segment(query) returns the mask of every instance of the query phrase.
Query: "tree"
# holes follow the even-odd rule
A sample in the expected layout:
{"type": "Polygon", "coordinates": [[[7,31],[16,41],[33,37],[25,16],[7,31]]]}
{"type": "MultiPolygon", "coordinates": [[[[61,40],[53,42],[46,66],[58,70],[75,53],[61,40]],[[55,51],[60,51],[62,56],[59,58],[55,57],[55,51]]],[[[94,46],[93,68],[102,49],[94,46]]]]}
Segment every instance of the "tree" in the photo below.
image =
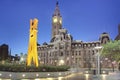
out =
{"type": "MultiPolygon", "coordinates": [[[[120,40],[117,41],[111,41],[106,44],[103,45],[104,48],[103,48],[103,50],[101,55],[102,57],[106,57],[109,58],[109,60],[111,60],[111,65],[112,65],[113,71],[114,72],[114,65],[112,61],[117,61],[120,64],[120,40]]],[[[117,66],[120,68],[120,65],[117,66]]],[[[119,70],[120,70],[120,69],[119,70]]]]}
{"type": "Polygon", "coordinates": [[[120,61],[120,40],[116,41],[111,41],[106,44],[103,45],[104,48],[102,52],[101,56],[106,57],[107,57],[111,60],[114,61],[112,60],[119,61],[120,61]]]}

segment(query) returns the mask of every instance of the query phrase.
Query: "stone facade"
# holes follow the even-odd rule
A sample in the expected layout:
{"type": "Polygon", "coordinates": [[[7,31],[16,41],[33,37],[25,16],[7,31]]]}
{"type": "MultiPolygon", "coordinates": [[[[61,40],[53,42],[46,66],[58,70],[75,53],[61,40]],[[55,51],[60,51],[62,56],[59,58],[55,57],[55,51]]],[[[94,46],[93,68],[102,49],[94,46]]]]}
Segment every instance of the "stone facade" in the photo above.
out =
{"type": "Polygon", "coordinates": [[[92,67],[96,67],[96,61],[97,63],[96,56],[97,52],[98,54],[98,50],[95,49],[96,46],[101,46],[101,44],[103,44],[110,40],[109,37],[110,36],[106,33],[104,33],[99,37],[101,38],[97,41],[89,42],[84,42],[80,40],[73,40],[73,38],[71,34],[68,34],[68,31],[66,29],[62,28],[62,16],[60,14],[59,5],[58,7],[58,3],[57,1],[55,11],[52,17],[52,37],[50,43],[43,43],[43,45],[39,45],[38,48],[38,53],[40,65],[68,65],[72,67],[87,67],[91,68],[92,67]]]}
{"type": "Polygon", "coordinates": [[[120,23],[118,26],[118,34],[115,39],[116,40],[120,40],[120,23]]]}

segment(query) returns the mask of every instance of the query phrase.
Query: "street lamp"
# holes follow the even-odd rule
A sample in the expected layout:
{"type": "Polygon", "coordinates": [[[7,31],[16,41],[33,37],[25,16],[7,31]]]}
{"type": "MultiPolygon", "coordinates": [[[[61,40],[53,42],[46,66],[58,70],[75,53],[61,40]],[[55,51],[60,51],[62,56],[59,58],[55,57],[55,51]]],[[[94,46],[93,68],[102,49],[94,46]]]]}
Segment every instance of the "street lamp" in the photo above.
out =
{"type": "Polygon", "coordinates": [[[97,49],[98,50],[98,53],[97,53],[97,61],[99,61],[97,62],[98,63],[97,66],[98,66],[98,79],[101,79],[99,78],[100,77],[100,55],[103,49],[103,46],[97,46],[97,47],[95,47],[94,49],[97,49]],[[101,51],[100,50],[101,50],[101,51]],[[99,51],[100,51],[100,52],[99,51]]]}

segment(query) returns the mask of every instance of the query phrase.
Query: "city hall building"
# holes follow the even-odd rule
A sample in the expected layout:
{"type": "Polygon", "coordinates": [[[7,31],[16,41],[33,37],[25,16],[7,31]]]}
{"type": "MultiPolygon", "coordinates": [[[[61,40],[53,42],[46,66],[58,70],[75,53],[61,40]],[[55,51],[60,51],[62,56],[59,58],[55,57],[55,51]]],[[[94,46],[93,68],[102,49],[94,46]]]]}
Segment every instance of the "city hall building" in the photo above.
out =
{"type": "Polygon", "coordinates": [[[47,43],[46,42],[41,45],[38,45],[38,52],[40,65],[68,65],[72,67],[95,67],[96,65],[97,60],[96,57],[97,53],[101,50],[97,49],[94,48],[97,46],[101,46],[101,44],[104,44],[110,40],[109,35],[106,33],[105,32],[101,34],[98,41],[88,42],[84,42],[80,40],[73,40],[73,38],[71,34],[68,34],[68,33],[67,29],[63,28],[62,25],[62,17],[60,13],[60,8],[59,10],[58,1],[56,4],[55,10],[52,16],[52,32],[51,36],[52,36],[50,41],[51,42],[47,43]]]}

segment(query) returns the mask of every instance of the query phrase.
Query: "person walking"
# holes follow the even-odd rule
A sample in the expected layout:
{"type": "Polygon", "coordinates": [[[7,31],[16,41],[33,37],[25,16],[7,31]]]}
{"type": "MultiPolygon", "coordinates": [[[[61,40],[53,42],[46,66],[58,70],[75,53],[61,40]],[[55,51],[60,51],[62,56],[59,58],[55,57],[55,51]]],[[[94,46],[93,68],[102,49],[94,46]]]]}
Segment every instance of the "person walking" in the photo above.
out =
{"type": "Polygon", "coordinates": [[[118,69],[120,72],[120,64],[119,62],[118,69]]]}

